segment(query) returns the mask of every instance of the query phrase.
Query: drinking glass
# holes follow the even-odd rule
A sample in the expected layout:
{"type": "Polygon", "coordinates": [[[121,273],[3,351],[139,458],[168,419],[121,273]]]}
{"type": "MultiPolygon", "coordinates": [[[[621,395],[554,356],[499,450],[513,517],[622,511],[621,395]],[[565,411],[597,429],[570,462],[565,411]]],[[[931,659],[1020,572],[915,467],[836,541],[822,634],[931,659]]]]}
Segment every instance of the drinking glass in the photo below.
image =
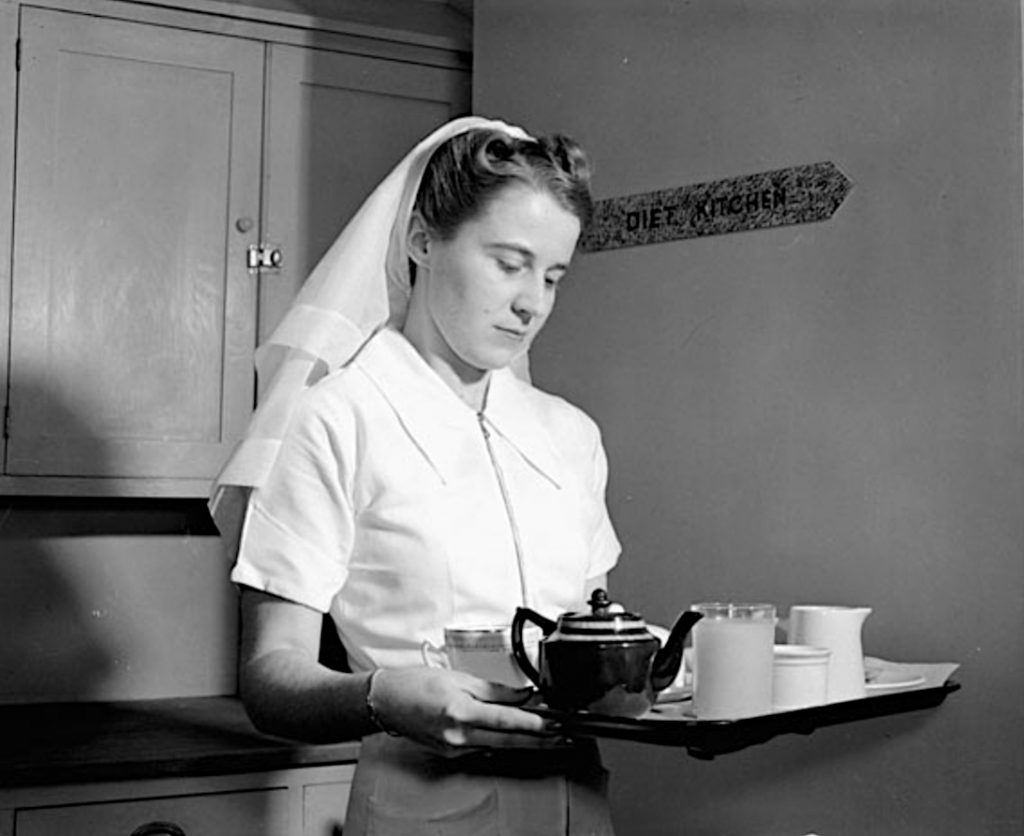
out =
{"type": "Polygon", "coordinates": [[[704,615],[692,630],[694,678],[693,710],[698,719],[727,720],[772,713],[772,680],[776,615],[774,605],[761,603],[696,603],[690,608],[704,615]]]}

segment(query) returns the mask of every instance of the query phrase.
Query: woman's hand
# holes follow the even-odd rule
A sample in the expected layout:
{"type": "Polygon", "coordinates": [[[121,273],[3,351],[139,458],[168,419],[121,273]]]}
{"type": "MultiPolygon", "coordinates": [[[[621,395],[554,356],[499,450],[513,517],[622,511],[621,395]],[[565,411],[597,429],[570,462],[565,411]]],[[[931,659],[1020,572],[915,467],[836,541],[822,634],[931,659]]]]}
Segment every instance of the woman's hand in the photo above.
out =
{"type": "MultiPolygon", "coordinates": [[[[317,662],[323,615],[309,608],[245,587],[242,595],[243,635],[239,673],[239,689],[249,715],[258,729],[270,734],[318,743],[357,739],[373,730],[366,706],[366,675],[331,671],[317,662]]],[[[382,726],[446,752],[469,747],[548,746],[559,743],[553,724],[520,708],[531,696],[532,691],[489,682],[465,673],[429,667],[381,669],[373,675],[371,701],[382,726]]]]}
{"type": "Polygon", "coordinates": [[[552,736],[557,729],[548,721],[519,707],[528,700],[532,692],[527,688],[514,688],[455,671],[424,667],[379,670],[374,676],[369,698],[382,726],[386,729],[442,750],[469,747],[541,747],[550,745],[557,740],[552,736]]]}

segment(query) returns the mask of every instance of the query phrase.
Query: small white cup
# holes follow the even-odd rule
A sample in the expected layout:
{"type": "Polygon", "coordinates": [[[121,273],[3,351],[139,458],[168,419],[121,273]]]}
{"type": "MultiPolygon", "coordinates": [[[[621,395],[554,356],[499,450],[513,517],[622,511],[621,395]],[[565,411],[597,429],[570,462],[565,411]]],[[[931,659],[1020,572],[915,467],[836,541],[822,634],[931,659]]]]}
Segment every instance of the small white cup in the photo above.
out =
{"type": "Polygon", "coordinates": [[[773,711],[786,711],[826,704],[828,700],[828,676],[831,651],[825,648],[802,645],[783,645],[774,645],[772,701],[773,711]]]}
{"type": "MultiPolygon", "coordinates": [[[[530,681],[516,663],[513,653],[510,625],[451,625],[444,628],[444,646],[438,647],[428,640],[422,642],[422,654],[425,665],[460,671],[487,680],[519,688],[531,685],[530,681]]],[[[540,630],[526,628],[523,638],[528,655],[536,661],[538,645],[542,635],[540,630]]]]}

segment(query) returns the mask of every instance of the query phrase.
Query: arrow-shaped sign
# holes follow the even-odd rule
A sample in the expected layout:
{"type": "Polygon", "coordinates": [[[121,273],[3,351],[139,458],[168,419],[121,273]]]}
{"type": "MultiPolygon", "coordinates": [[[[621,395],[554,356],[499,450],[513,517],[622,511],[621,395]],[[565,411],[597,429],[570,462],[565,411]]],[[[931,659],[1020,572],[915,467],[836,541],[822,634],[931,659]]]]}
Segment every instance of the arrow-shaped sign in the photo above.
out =
{"type": "Polygon", "coordinates": [[[831,162],[822,162],[722,180],[597,201],[594,217],[579,245],[585,251],[590,252],[742,231],[821,221],[831,217],[852,188],[852,182],[831,162]]]}

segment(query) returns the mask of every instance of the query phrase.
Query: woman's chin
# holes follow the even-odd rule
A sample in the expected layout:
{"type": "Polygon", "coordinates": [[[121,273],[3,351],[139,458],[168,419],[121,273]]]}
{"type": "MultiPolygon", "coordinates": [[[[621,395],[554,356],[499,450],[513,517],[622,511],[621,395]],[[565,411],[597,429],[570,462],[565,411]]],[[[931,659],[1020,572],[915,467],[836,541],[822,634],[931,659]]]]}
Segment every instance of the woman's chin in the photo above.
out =
{"type": "Polygon", "coordinates": [[[517,347],[504,347],[492,349],[485,352],[481,352],[470,358],[466,358],[464,362],[483,373],[500,370],[510,366],[527,351],[525,344],[517,347]]]}

